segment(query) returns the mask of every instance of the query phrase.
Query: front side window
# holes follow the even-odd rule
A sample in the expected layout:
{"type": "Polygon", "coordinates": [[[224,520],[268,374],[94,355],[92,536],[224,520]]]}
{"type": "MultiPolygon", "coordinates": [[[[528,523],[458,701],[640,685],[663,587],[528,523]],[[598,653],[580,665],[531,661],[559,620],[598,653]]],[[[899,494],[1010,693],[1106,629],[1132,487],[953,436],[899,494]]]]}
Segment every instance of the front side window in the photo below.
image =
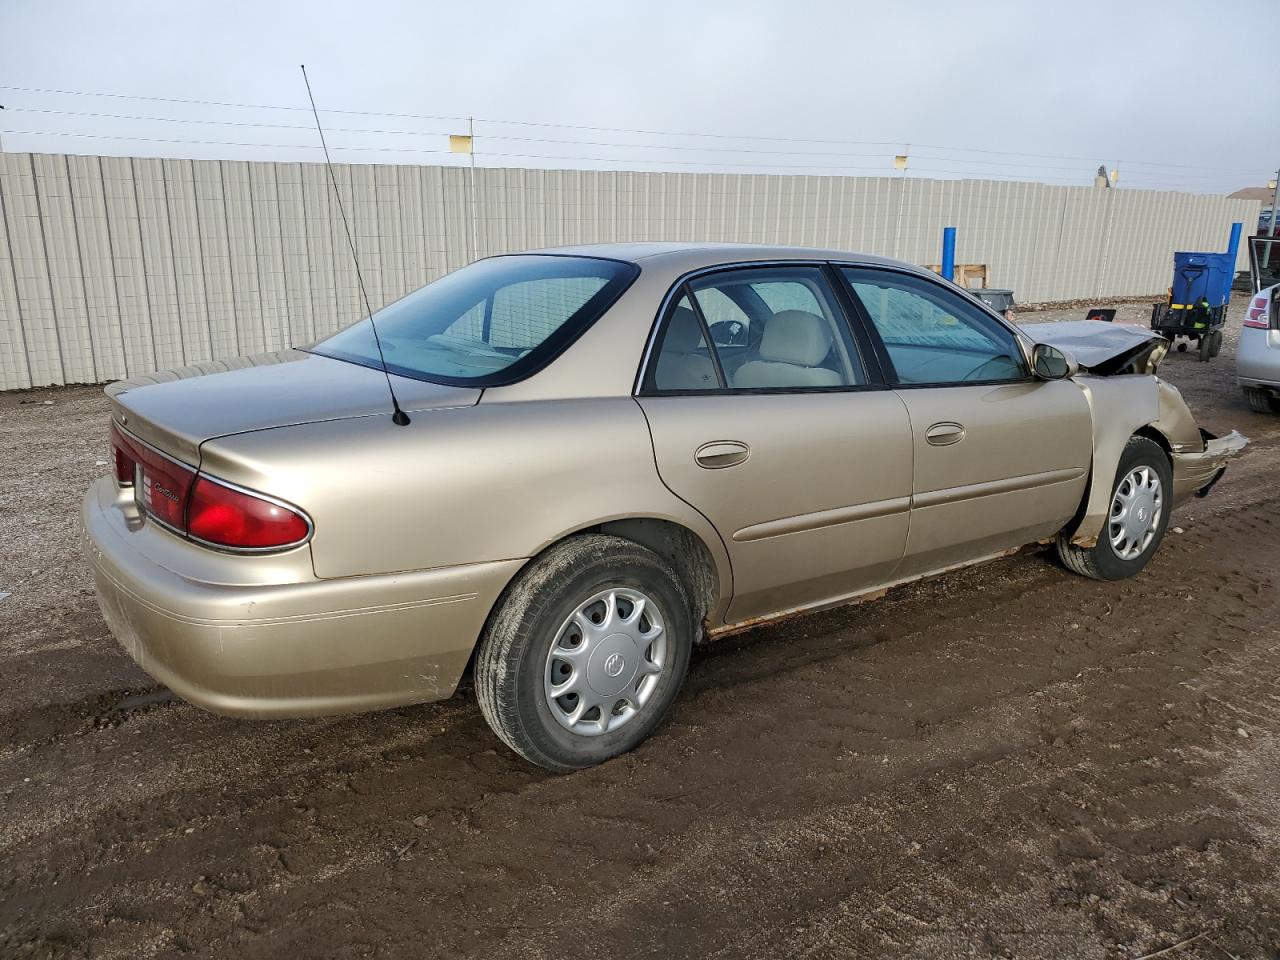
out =
{"type": "Polygon", "coordinates": [[[821,268],[808,266],[733,269],[690,280],[668,315],[646,379],[646,389],[661,392],[701,392],[720,389],[737,391],[827,389],[866,384],[867,378],[843,316],[821,268]]]}
{"type": "MultiPolygon", "coordinates": [[[[592,323],[619,297],[639,271],[633,265],[593,258],[538,255],[524,255],[486,259],[447,275],[373,314],[389,372],[436,382],[483,386],[513,382],[541,368],[592,323]]],[[[368,318],[313,346],[316,353],[378,369],[382,367],[368,318]]]]}
{"type": "Polygon", "coordinates": [[[893,364],[898,384],[942,384],[1017,380],[1028,376],[1015,336],[980,308],[938,284],[915,276],[866,268],[847,267],[840,270],[875,327],[893,364]]]}

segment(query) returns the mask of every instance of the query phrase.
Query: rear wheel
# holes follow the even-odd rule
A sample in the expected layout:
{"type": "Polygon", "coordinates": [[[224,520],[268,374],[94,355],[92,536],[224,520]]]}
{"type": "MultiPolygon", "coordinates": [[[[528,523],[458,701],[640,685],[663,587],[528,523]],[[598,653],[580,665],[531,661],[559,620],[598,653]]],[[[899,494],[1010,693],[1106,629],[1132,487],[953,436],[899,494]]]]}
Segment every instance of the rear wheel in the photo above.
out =
{"type": "Polygon", "coordinates": [[[1210,353],[1210,357],[1217,357],[1221,351],[1223,339],[1223,333],[1221,329],[1217,329],[1211,334],[1210,353]]]}
{"type": "Polygon", "coordinates": [[[622,538],[594,534],[573,537],[549,549],[508,587],[483,636],[476,666],[476,687],[481,711],[499,738],[527,760],[554,771],[565,772],[593,765],[636,747],[656,728],[675,699],[687,671],[695,626],[687,593],[670,567],[652,551],[622,538]]]}
{"type": "Polygon", "coordinates": [[[1201,362],[1207,362],[1213,354],[1212,351],[1213,338],[1211,333],[1206,333],[1199,336],[1198,348],[1199,358],[1201,362]]]}
{"type": "Polygon", "coordinates": [[[1068,532],[1059,533],[1056,545],[1059,556],[1069,570],[1094,579],[1117,580],[1133,576],[1145,567],[1159,546],[1168,525],[1172,491],[1172,471],[1168,456],[1158,444],[1145,437],[1131,437],[1121,456],[1112,490],[1111,503],[1102,533],[1094,546],[1088,548],[1071,543],[1068,532]]]}
{"type": "Polygon", "coordinates": [[[1273,413],[1280,412],[1280,402],[1268,391],[1256,388],[1246,387],[1244,392],[1250,407],[1253,411],[1261,413],[1273,413]]]}

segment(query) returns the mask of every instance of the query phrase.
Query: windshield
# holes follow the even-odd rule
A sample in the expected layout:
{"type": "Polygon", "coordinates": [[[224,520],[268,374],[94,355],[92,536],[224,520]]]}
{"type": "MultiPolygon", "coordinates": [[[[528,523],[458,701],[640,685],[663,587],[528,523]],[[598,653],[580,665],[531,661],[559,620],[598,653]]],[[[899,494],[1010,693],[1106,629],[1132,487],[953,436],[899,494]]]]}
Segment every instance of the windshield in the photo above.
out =
{"type": "MultiPolygon", "coordinates": [[[[514,382],[538,370],[556,356],[616,300],[639,272],[634,265],[603,259],[546,255],[503,256],[479,261],[427,285],[373,314],[388,371],[407,377],[453,384],[488,386],[514,382]]],[[[382,365],[368,318],[313,346],[315,353],[380,369],[382,365]]]]}

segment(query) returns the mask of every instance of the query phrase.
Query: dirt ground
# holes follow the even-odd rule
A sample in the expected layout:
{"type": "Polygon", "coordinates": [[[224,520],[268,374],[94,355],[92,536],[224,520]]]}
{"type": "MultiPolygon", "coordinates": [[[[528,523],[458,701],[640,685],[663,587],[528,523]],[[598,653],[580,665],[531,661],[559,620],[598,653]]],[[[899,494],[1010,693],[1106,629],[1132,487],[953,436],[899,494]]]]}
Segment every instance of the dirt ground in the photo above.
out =
{"type": "MultiPolygon", "coordinates": [[[[105,469],[106,402],[96,387],[0,395],[0,594],[0,717],[0,957],[485,957],[959,957],[1130,958],[1173,947],[1173,958],[1280,957],[1280,655],[1277,584],[1280,579],[1280,419],[1250,413],[1234,384],[1235,317],[1222,356],[1208,364],[1175,352],[1162,368],[1209,430],[1242,429],[1254,442],[1211,496],[1182,509],[1156,560],[1137,580],[1105,585],[1066,574],[1042,549],[894,592],[885,599],[727,638],[700,651],[670,722],[637,752],[576,776],[548,776],[499,747],[465,690],[448,702],[350,718],[265,723],[221,719],[165,697],[115,646],[98,614],[75,537],[81,491],[105,469]]],[[[1120,319],[1144,320],[1147,307],[1124,307],[1120,319]]]]}

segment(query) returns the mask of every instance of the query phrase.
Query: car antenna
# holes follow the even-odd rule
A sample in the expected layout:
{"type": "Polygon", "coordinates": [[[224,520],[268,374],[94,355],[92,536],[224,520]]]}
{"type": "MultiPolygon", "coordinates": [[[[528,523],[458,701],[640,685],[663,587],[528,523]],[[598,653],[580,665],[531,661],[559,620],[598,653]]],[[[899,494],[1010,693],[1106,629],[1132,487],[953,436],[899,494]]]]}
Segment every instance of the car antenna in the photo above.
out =
{"type": "Polygon", "coordinates": [[[361,273],[358,258],[349,223],[338,187],[318,112],[307,75],[305,65],[300,65],[319,135],[330,180],[341,217],[349,248],[351,252],[360,291],[368,317],[390,396],[393,409],[392,422],[401,426],[408,425],[411,419],[399,406],[390,377],[376,325],[361,273]]]}

